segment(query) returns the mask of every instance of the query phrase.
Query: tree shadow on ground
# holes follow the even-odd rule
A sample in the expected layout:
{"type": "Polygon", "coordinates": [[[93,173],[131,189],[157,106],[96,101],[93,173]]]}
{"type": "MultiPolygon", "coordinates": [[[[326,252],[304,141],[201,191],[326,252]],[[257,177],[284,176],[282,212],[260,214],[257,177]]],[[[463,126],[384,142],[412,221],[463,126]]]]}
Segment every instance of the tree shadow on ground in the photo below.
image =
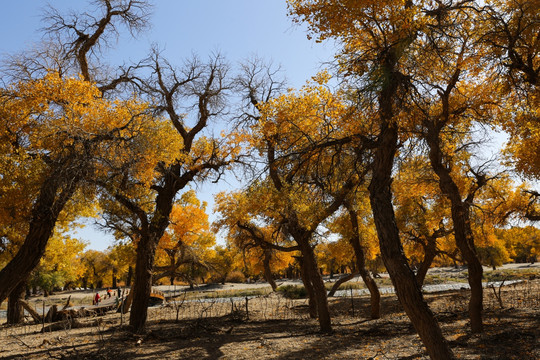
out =
{"type": "MultiPolygon", "coordinates": [[[[369,320],[370,309],[369,298],[344,298],[330,299],[334,331],[330,334],[320,334],[317,320],[307,318],[305,306],[295,307],[297,319],[259,321],[250,311],[250,321],[245,314],[232,314],[225,316],[176,321],[170,320],[148,321],[148,333],[141,335],[134,335],[125,327],[116,326],[84,329],[76,335],[89,340],[81,341],[68,337],[68,332],[59,331],[51,333],[47,339],[64,337],[64,341],[54,342],[40,347],[24,348],[17,354],[5,359],[38,358],[89,359],[244,359],[256,360],[271,359],[287,360],[296,359],[368,359],[373,358],[410,360],[427,359],[423,346],[412,325],[394,296],[384,296],[382,300],[382,319],[369,320]],[[356,316],[351,317],[353,306],[356,316]]],[[[479,335],[470,333],[466,311],[446,311],[454,300],[463,296],[458,292],[430,296],[428,299],[455,353],[462,358],[477,359],[517,359],[524,360],[540,358],[538,347],[540,323],[540,311],[536,309],[494,309],[485,311],[486,332],[479,335]]],[[[28,341],[23,336],[20,341],[28,341]]]]}

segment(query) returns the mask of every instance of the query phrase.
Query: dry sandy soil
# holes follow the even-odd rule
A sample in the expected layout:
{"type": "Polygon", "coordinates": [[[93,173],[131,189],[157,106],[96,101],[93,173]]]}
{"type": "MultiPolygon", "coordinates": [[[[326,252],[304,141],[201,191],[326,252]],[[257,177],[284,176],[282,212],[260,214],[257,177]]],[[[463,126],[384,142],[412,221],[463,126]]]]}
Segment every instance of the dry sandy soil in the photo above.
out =
{"type": "MultiPolygon", "coordinates": [[[[83,320],[85,327],[73,329],[49,330],[39,325],[0,327],[0,358],[7,359],[256,359],[427,359],[421,342],[394,295],[384,295],[382,301],[383,317],[377,320],[369,320],[369,298],[330,298],[334,331],[330,334],[319,334],[316,320],[307,318],[305,300],[284,300],[275,294],[250,300],[247,314],[241,300],[237,303],[184,303],[161,308],[151,308],[147,334],[133,335],[126,326],[122,326],[120,316],[113,314],[83,320]]],[[[536,279],[501,288],[502,309],[492,289],[485,290],[485,332],[478,335],[470,334],[466,310],[468,291],[453,291],[426,295],[427,300],[438,318],[444,333],[457,357],[463,359],[540,359],[540,280],[536,279]]]]}

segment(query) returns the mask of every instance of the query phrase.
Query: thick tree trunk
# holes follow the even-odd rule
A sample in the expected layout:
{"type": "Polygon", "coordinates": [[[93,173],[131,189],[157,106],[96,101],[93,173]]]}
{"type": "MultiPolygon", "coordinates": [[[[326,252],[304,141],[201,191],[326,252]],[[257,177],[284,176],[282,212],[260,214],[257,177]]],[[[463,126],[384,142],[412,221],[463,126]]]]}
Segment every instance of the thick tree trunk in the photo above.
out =
{"type": "Polygon", "coordinates": [[[357,268],[364,282],[370,291],[371,313],[371,318],[376,319],[380,318],[380,293],[377,284],[371,276],[366,268],[365,257],[364,250],[360,242],[359,231],[358,217],[357,213],[350,204],[346,204],[352,226],[353,234],[349,241],[354,250],[355,254],[357,268]]]}
{"type": "MultiPolygon", "coordinates": [[[[156,206],[151,221],[144,226],[137,248],[137,252],[134,283],[132,289],[133,299],[130,316],[130,325],[136,333],[140,333],[144,332],[147,318],[147,309],[149,305],[151,291],[155,252],[159,242],[169,224],[169,218],[172,208],[176,192],[174,185],[176,182],[176,177],[169,173],[166,178],[166,184],[156,198],[156,206]]],[[[140,217],[145,221],[147,220],[146,213],[140,217]]]]}
{"type": "Polygon", "coordinates": [[[24,309],[20,300],[24,300],[25,291],[26,285],[26,281],[21,281],[12,291],[9,295],[8,299],[7,318],[7,324],[21,324],[24,320],[24,309]]]}
{"type": "Polygon", "coordinates": [[[28,232],[22,245],[17,253],[13,258],[0,272],[0,302],[6,299],[18,284],[28,279],[32,270],[38,265],[40,260],[44,254],[47,243],[52,234],[59,214],[75,191],[78,185],[78,178],[70,179],[65,188],[62,187],[64,179],[57,177],[61,176],[67,176],[70,174],[60,174],[53,172],[48,179],[45,180],[41,187],[39,195],[34,206],[28,232]]]}
{"type": "Polygon", "coordinates": [[[298,241],[303,255],[305,270],[311,283],[316,301],[317,307],[318,319],[321,332],[331,332],[332,330],[330,313],[328,305],[327,294],[322,277],[319,271],[313,249],[309,242],[309,239],[305,239],[298,241]]]}
{"type": "Polygon", "coordinates": [[[135,333],[140,333],[144,332],[146,323],[152,284],[152,276],[155,253],[159,239],[156,240],[150,237],[146,237],[140,239],[137,249],[137,254],[134,281],[134,284],[131,290],[133,300],[130,315],[130,325],[135,333]]]}
{"type": "Polygon", "coordinates": [[[451,176],[450,169],[444,165],[442,152],[439,141],[439,136],[442,126],[431,123],[428,126],[427,140],[430,150],[429,155],[432,168],[439,178],[439,186],[444,195],[451,201],[451,212],[454,225],[454,233],[456,244],[468,266],[468,280],[471,290],[471,295],[469,303],[469,314],[471,325],[471,329],[475,334],[483,331],[482,313],[483,307],[483,290],[482,285],[483,269],[476,252],[473,235],[470,222],[470,204],[463,200],[458,187],[451,176]]]}
{"type": "MultiPolygon", "coordinates": [[[[391,179],[398,138],[397,125],[384,122],[381,125],[381,131],[379,137],[379,143],[374,156],[372,179],[369,188],[370,200],[380,244],[381,254],[394,286],[399,300],[423,342],[429,355],[433,359],[453,359],[453,355],[432,312],[425,301],[404,253],[400,239],[392,202],[391,179]]],[[[381,104],[387,106],[391,99],[386,99],[381,96],[381,104]]],[[[392,117],[386,114],[389,119],[392,117]]]]}
{"type": "Polygon", "coordinates": [[[306,269],[305,264],[303,257],[299,257],[298,260],[300,263],[300,275],[308,296],[308,302],[309,312],[310,318],[314,319],[317,318],[318,313],[317,306],[317,300],[310,276],[310,272],[306,269]]]}
{"type": "Polygon", "coordinates": [[[264,275],[266,280],[270,286],[271,286],[273,291],[276,291],[277,285],[273,277],[270,264],[272,254],[272,250],[270,249],[265,249],[264,252],[263,264],[264,270],[264,275]]]}

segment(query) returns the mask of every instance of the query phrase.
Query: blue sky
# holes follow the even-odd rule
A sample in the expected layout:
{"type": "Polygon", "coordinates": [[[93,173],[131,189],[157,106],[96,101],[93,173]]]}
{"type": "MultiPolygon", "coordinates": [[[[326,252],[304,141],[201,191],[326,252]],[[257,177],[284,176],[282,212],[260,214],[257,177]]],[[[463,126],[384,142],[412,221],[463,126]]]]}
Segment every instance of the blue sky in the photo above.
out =
{"type": "MultiPolygon", "coordinates": [[[[147,54],[151,44],[155,43],[165,50],[165,55],[174,63],[195,53],[203,57],[216,50],[222,52],[232,63],[255,54],[283,65],[292,86],[297,87],[321,68],[320,63],[331,60],[334,48],[328,44],[318,44],[306,38],[305,28],[293,24],[290,18],[286,17],[286,4],[284,0],[199,0],[195,1],[153,0],[152,27],[134,40],[126,34],[121,37],[117,46],[109,51],[108,58],[112,64],[139,60],[147,54]]],[[[52,1],[32,0],[3,1],[0,16],[0,30],[3,35],[0,47],[0,55],[23,50],[41,39],[41,15],[48,2],[60,10],[89,8],[87,0],[56,0],[52,1]]]]}
{"type": "MultiPolygon", "coordinates": [[[[284,0],[195,0],[189,1],[167,0],[154,0],[153,15],[151,19],[152,27],[135,39],[130,38],[126,33],[121,36],[117,45],[105,55],[111,65],[134,62],[145,57],[152,44],[157,44],[172,64],[179,64],[194,53],[203,58],[214,52],[219,51],[234,65],[244,59],[255,55],[281,65],[291,87],[300,87],[308,79],[324,67],[322,64],[331,60],[335,49],[330,43],[321,44],[307,39],[305,28],[293,24],[286,14],[286,4],[284,0]]],[[[41,39],[40,29],[43,25],[40,19],[48,2],[63,13],[70,9],[90,9],[86,0],[56,0],[52,1],[32,0],[18,0],[14,1],[3,1],[0,16],[0,31],[2,38],[0,45],[0,57],[30,48],[41,39]]],[[[108,235],[95,231],[90,225],[77,232],[77,237],[90,242],[89,248],[102,250],[111,244],[111,239],[108,235]]],[[[236,182],[232,179],[219,185],[205,184],[198,188],[201,199],[212,204],[212,194],[236,186],[236,182]]]]}

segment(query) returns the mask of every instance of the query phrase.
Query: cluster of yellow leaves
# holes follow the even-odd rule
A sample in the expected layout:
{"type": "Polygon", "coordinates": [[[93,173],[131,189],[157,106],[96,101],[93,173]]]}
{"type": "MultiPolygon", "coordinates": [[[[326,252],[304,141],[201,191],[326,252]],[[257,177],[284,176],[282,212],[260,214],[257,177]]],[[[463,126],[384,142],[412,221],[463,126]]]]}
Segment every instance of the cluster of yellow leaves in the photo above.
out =
{"type": "Polygon", "coordinates": [[[255,147],[264,148],[266,139],[272,141],[277,145],[284,148],[292,146],[305,146],[307,139],[301,139],[307,136],[314,142],[320,141],[322,137],[328,137],[332,130],[338,131],[345,122],[344,118],[347,113],[347,107],[340,96],[332,93],[325,85],[328,79],[327,73],[322,73],[314,78],[314,83],[309,83],[297,92],[293,90],[260,105],[259,109],[261,113],[260,121],[251,129],[255,135],[254,141],[264,142],[262,144],[254,143],[255,147]],[[298,144],[299,139],[303,142],[298,144]]]}
{"type": "Polygon", "coordinates": [[[175,259],[182,256],[194,262],[205,263],[210,256],[211,249],[215,244],[215,235],[211,230],[206,211],[206,203],[199,200],[196,196],[195,191],[189,190],[183,194],[173,207],[170,217],[170,224],[167,230],[160,240],[156,254],[155,264],[159,266],[165,266],[173,264],[175,259]],[[171,254],[175,255],[171,259],[171,254]]]}
{"type": "Polygon", "coordinates": [[[421,9],[430,1],[418,1],[413,3],[408,1],[384,1],[370,0],[366,1],[344,0],[333,1],[317,0],[288,0],[289,15],[297,22],[308,22],[312,34],[317,34],[319,40],[335,37],[348,38],[356,36],[371,34],[371,41],[385,37],[388,42],[396,40],[387,36],[396,30],[413,32],[422,19],[421,9]]]}
{"type": "MultiPolygon", "coordinates": [[[[409,241],[413,236],[427,244],[429,238],[443,225],[447,229],[451,229],[451,219],[449,203],[440,191],[437,179],[430,166],[429,159],[423,156],[415,156],[401,163],[399,170],[392,185],[395,195],[396,219],[404,240],[403,244],[406,255],[413,263],[420,263],[424,257],[424,249],[418,241],[409,241]]],[[[450,253],[454,252],[455,246],[452,234],[440,237],[436,240],[438,249],[450,253]]],[[[447,260],[440,258],[436,261],[440,264],[447,260]]]]}
{"type": "Polygon", "coordinates": [[[509,162],[516,167],[517,171],[523,175],[533,179],[540,179],[540,88],[528,95],[528,99],[520,99],[507,109],[505,115],[499,123],[502,127],[509,135],[509,140],[506,145],[505,151],[509,162]]]}
{"type": "Polygon", "coordinates": [[[206,212],[206,203],[199,200],[196,196],[195,191],[190,190],[181,195],[180,199],[173,208],[170,217],[170,224],[166,234],[160,241],[159,246],[164,249],[173,249],[180,242],[184,245],[193,248],[199,247],[200,249],[208,248],[214,245],[215,241],[213,234],[210,230],[210,225],[208,219],[208,215],[206,212]]]}
{"type": "MultiPolygon", "coordinates": [[[[284,246],[290,245],[289,241],[282,238],[275,226],[271,222],[272,217],[278,215],[271,210],[280,210],[273,207],[271,185],[266,188],[253,187],[246,191],[228,192],[222,192],[215,195],[216,210],[221,216],[213,223],[216,231],[225,230],[228,245],[231,250],[243,255],[244,264],[249,272],[254,276],[263,273],[263,251],[260,247],[245,246],[249,244],[254,244],[250,234],[239,228],[237,223],[246,224],[256,228],[259,235],[269,242],[284,246]]],[[[270,264],[273,271],[278,272],[282,271],[294,262],[293,256],[294,252],[285,253],[273,251],[270,264]]]]}
{"type": "Polygon", "coordinates": [[[61,287],[69,283],[74,284],[84,273],[85,269],[81,259],[82,253],[86,245],[84,242],[67,236],[56,233],[48,242],[45,254],[42,258],[39,265],[34,271],[31,281],[32,284],[47,290],[52,290],[56,287],[61,287]]]}
{"type": "MultiPolygon", "coordinates": [[[[360,243],[363,249],[367,261],[373,261],[380,255],[380,251],[378,239],[373,219],[369,200],[365,191],[359,191],[356,195],[354,207],[358,215],[358,220],[360,243]]],[[[349,214],[344,211],[342,211],[325,225],[331,232],[339,236],[339,242],[345,242],[348,244],[352,235],[352,228],[349,214]]],[[[352,247],[348,258],[353,259],[352,247]]],[[[341,245],[337,246],[343,248],[344,244],[341,245]]]]}
{"type": "Polygon", "coordinates": [[[523,228],[515,227],[507,229],[500,229],[496,231],[496,235],[504,242],[506,250],[507,250],[511,258],[516,262],[537,262],[540,258],[540,229],[533,226],[528,226],[523,228]]]}
{"type": "MultiPolygon", "coordinates": [[[[9,144],[18,144],[2,154],[18,155],[17,164],[38,159],[43,156],[54,158],[62,155],[67,151],[75,151],[85,156],[93,156],[102,160],[94,163],[98,172],[108,172],[102,164],[120,166],[124,163],[132,164],[134,173],[141,182],[152,178],[157,160],[172,161],[177,153],[171,146],[177,139],[171,139],[172,132],[168,123],[152,117],[147,113],[147,105],[136,98],[125,100],[110,100],[103,98],[95,85],[79,79],[71,78],[64,79],[55,73],[50,73],[42,79],[21,82],[2,92],[2,116],[7,119],[5,127],[1,129],[0,137],[9,144]],[[91,153],[88,147],[90,141],[92,146],[91,153]]],[[[47,171],[45,166],[34,163],[32,172],[47,171]]]]}
{"type": "Polygon", "coordinates": [[[324,269],[324,273],[330,273],[341,272],[341,268],[353,268],[355,260],[354,259],[354,253],[352,247],[346,239],[338,239],[340,240],[319,243],[316,248],[315,251],[319,267],[324,269]]]}

